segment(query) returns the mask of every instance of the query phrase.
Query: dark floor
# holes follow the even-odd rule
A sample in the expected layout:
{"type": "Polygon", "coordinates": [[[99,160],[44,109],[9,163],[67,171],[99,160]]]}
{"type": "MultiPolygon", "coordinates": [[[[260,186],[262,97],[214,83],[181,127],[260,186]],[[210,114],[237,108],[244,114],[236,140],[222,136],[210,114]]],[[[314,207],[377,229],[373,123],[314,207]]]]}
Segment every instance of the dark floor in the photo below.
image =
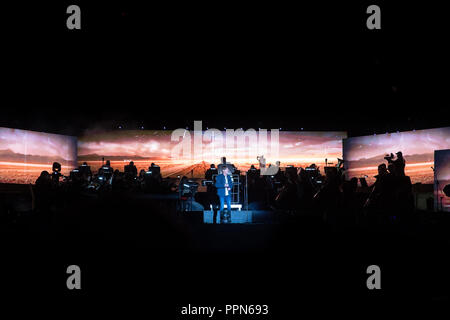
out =
{"type": "Polygon", "coordinates": [[[50,216],[24,213],[13,221],[2,223],[0,231],[2,247],[1,271],[3,288],[11,293],[24,294],[46,299],[62,299],[63,303],[69,303],[76,296],[80,305],[106,297],[111,301],[122,301],[120,297],[154,308],[154,313],[174,312],[171,318],[177,318],[175,311],[182,304],[271,304],[274,318],[285,318],[289,314],[302,314],[299,303],[306,309],[315,309],[318,315],[330,311],[317,306],[329,303],[344,306],[376,304],[382,306],[414,301],[445,301],[449,299],[450,275],[450,264],[447,258],[450,247],[450,217],[420,211],[405,224],[381,225],[325,223],[322,218],[313,215],[274,217],[275,224],[263,219],[258,223],[246,224],[202,224],[203,212],[177,213],[171,200],[152,200],[141,198],[124,198],[87,199],[68,204],[50,216]],[[79,292],[68,291],[65,286],[66,268],[72,264],[79,264],[83,273],[83,289],[79,292]],[[380,266],[382,273],[382,291],[369,291],[366,287],[366,268],[373,264],[380,266]]]}

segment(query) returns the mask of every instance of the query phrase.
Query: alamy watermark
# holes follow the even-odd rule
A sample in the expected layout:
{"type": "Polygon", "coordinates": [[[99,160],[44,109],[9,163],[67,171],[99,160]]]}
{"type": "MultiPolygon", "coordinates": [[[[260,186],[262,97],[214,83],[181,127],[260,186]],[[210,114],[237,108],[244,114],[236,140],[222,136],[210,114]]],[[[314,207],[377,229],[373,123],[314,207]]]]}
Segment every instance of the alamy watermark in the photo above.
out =
{"type": "Polygon", "coordinates": [[[203,131],[202,121],[194,121],[194,130],[190,131],[187,129],[180,128],[173,131],[171,137],[171,142],[179,142],[171,149],[171,155],[172,159],[191,160],[195,162],[210,161],[224,157],[232,161],[245,162],[251,163],[257,159],[259,161],[262,175],[272,175],[278,172],[279,165],[278,161],[279,157],[279,129],[249,129],[245,130],[241,129],[226,129],[223,131],[213,128],[209,128],[203,131]],[[273,161],[273,165],[265,166],[267,160],[273,161]]]}

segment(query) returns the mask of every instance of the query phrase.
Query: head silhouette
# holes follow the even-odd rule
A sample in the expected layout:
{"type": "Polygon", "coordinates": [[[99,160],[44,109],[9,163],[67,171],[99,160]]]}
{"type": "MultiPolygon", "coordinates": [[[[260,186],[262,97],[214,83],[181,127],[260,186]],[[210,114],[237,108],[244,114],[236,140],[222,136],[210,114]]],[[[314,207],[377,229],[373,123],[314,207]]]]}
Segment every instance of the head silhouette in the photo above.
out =
{"type": "Polygon", "coordinates": [[[384,164],[380,164],[378,167],[378,175],[385,175],[387,173],[387,169],[386,164],[382,163],[384,164]]]}

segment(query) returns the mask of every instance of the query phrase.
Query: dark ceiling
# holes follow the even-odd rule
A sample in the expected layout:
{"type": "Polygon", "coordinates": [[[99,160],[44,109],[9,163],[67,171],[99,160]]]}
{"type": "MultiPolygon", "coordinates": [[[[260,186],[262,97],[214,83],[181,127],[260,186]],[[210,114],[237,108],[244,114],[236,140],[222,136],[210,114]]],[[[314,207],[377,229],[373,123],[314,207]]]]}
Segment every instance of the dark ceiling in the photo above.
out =
{"type": "Polygon", "coordinates": [[[446,44],[445,11],[437,6],[418,7],[411,4],[378,2],[382,10],[382,30],[367,30],[365,9],[370,3],[351,4],[344,1],[325,3],[294,5],[258,2],[243,4],[239,2],[172,3],[147,5],[106,1],[59,1],[54,3],[13,5],[3,10],[7,34],[4,40],[6,49],[1,126],[5,126],[75,135],[90,127],[138,129],[156,129],[192,126],[194,120],[203,120],[208,127],[279,128],[290,130],[347,130],[350,135],[356,135],[444,126],[449,125],[446,86],[448,49],[446,44]],[[79,4],[82,11],[82,31],[67,30],[65,8],[73,2],[79,4]]]}

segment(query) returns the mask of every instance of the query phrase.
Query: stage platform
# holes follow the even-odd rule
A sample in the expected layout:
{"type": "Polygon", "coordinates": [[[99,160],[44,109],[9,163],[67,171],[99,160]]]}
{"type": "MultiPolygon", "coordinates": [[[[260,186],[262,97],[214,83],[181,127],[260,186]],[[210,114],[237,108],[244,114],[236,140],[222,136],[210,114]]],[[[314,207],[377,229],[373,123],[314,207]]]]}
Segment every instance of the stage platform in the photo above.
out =
{"type": "Polygon", "coordinates": [[[203,223],[208,224],[241,224],[264,223],[274,223],[274,212],[270,211],[254,210],[232,210],[230,215],[226,215],[222,214],[219,218],[219,214],[211,210],[204,210],[203,213],[203,223]]]}

